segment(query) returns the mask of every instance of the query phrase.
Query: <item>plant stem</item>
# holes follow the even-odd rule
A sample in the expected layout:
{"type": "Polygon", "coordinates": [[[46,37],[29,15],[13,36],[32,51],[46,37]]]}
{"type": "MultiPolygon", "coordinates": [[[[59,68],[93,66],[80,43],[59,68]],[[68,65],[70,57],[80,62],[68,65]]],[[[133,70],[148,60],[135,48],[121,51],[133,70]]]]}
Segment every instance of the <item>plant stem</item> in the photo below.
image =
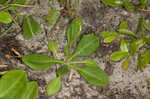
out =
{"type": "Polygon", "coordinates": [[[26,5],[16,4],[10,4],[9,5],[13,6],[26,7],[30,7],[28,8],[34,7],[30,5],[26,5]]]}
{"type": "Polygon", "coordinates": [[[73,69],[70,69],[70,74],[69,75],[68,82],[71,82],[73,74],[74,74],[73,71],[73,69]]]}
{"type": "Polygon", "coordinates": [[[2,33],[1,35],[0,33],[0,38],[2,38],[4,36],[12,29],[13,25],[11,25],[8,29],[3,32],[2,33]]]}

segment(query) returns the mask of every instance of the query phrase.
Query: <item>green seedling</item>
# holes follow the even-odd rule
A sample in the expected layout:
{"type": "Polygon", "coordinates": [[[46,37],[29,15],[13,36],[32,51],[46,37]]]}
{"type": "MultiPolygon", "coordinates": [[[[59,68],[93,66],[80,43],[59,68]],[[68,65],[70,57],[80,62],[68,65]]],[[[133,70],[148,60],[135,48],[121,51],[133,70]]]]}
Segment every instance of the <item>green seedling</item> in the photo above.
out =
{"type": "Polygon", "coordinates": [[[22,70],[13,70],[9,71],[3,74],[3,75],[0,79],[0,99],[36,99],[38,95],[38,86],[36,82],[32,81],[33,82],[29,82],[28,83],[27,78],[26,72],[25,72],[22,70]]]}
{"type": "Polygon", "coordinates": [[[19,8],[20,8],[29,2],[29,0],[1,0],[0,2],[1,6],[0,10],[15,10],[19,8]]]}
{"type": "Polygon", "coordinates": [[[147,0],[140,0],[140,3],[137,5],[135,5],[127,0],[102,0],[102,1],[105,5],[112,6],[123,6],[126,10],[131,11],[144,9],[147,5],[148,6],[147,0]]]}
{"type": "Polygon", "coordinates": [[[53,95],[57,93],[60,90],[61,86],[61,80],[62,76],[68,74],[70,69],[74,69],[78,71],[85,80],[89,83],[96,86],[104,86],[108,84],[109,80],[108,75],[101,69],[100,69],[95,61],[90,59],[80,60],[82,61],[77,61],[77,57],[89,56],[90,55],[94,52],[96,51],[96,50],[99,46],[99,39],[93,34],[88,34],[83,36],[79,42],[73,53],[71,53],[72,47],[73,45],[82,33],[82,21],[78,18],[76,18],[72,20],[72,22],[68,25],[67,32],[67,44],[64,49],[64,52],[66,56],[65,58],[61,59],[61,57],[59,57],[59,48],[56,43],[55,41],[51,40],[49,42],[48,47],[55,57],[56,58],[42,54],[32,54],[26,55],[22,58],[23,62],[31,68],[35,70],[41,70],[49,68],[47,67],[55,66],[55,64],[59,64],[60,68],[58,69],[57,70],[56,75],[57,73],[57,77],[50,81],[47,86],[46,89],[48,95],[53,95]],[[77,65],[80,64],[79,66],[77,65]]]}
{"type": "Polygon", "coordinates": [[[0,3],[0,22],[6,24],[11,23],[13,19],[11,15],[8,11],[16,10],[17,9],[21,7],[18,5],[23,5],[27,3],[28,0],[1,0],[0,3]]]}
{"type": "MultiPolygon", "coordinates": [[[[11,25],[15,25],[18,26],[18,23],[16,21],[17,19],[12,17],[12,15],[8,12],[12,11],[17,10],[17,9],[22,7],[26,7],[26,4],[30,1],[28,0],[0,0],[0,23],[5,24],[14,23],[11,25]]],[[[25,16],[24,19],[23,26],[24,34],[26,39],[29,39],[38,32],[40,31],[40,27],[38,23],[37,24],[36,20],[33,19],[31,15],[27,16],[25,16]]],[[[7,29],[9,30],[4,31],[1,35],[0,33],[0,38],[8,33],[12,28],[12,26],[9,26],[11,27],[7,29]]]]}
{"type": "Polygon", "coordinates": [[[109,43],[116,39],[116,38],[120,38],[120,50],[112,53],[110,57],[110,60],[115,61],[119,61],[123,59],[124,59],[124,61],[123,66],[122,66],[124,70],[126,70],[130,61],[131,55],[136,60],[138,67],[138,69],[141,69],[147,66],[148,63],[149,65],[150,59],[150,49],[149,51],[150,43],[150,36],[145,33],[144,34],[144,30],[146,31],[150,31],[150,25],[144,21],[144,17],[142,17],[139,22],[139,27],[138,25],[137,31],[138,32],[134,33],[127,29],[127,24],[126,22],[122,22],[117,32],[111,31],[104,31],[99,34],[104,38],[104,43],[109,43]]]}

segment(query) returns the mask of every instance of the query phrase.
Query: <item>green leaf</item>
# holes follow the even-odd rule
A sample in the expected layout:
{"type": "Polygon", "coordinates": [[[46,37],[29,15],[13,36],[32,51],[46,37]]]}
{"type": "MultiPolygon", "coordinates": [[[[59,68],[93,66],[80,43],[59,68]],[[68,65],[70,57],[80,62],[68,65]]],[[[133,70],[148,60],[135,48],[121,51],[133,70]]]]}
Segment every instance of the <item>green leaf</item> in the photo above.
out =
{"type": "Polygon", "coordinates": [[[149,79],[148,77],[147,82],[150,83],[150,78],[149,79]]]}
{"type": "Polygon", "coordinates": [[[144,24],[144,16],[142,16],[139,21],[139,25],[138,26],[136,34],[137,33],[142,32],[144,24]]]}
{"type": "Polygon", "coordinates": [[[57,73],[59,76],[66,75],[69,71],[68,67],[69,66],[65,65],[61,67],[57,70],[57,73]]]}
{"type": "Polygon", "coordinates": [[[102,0],[102,1],[105,5],[114,6],[120,6],[124,3],[123,2],[122,0],[102,0]]]}
{"type": "Polygon", "coordinates": [[[51,58],[51,57],[46,55],[40,54],[28,54],[30,55],[25,55],[22,59],[23,62],[31,68],[37,70],[42,70],[48,68],[50,66],[51,66],[56,63],[59,63],[59,60],[51,58]]]}
{"type": "Polygon", "coordinates": [[[82,27],[82,21],[78,18],[74,18],[76,19],[73,19],[71,23],[68,25],[67,32],[67,40],[68,44],[67,45],[65,53],[66,52],[65,54],[68,56],[72,47],[73,42],[76,40],[77,40],[77,38],[81,35],[82,31],[81,33],[82,27]]]}
{"type": "Polygon", "coordinates": [[[27,84],[27,88],[22,98],[20,99],[37,99],[38,93],[38,86],[37,82],[33,82],[35,81],[31,82],[27,84]]]}
{"type": "Polygon", "coordinates": [[[145,41],[144,43],[143,39],[136,39],[136,40],[131,42],[130,45],[130,52],[131,54],[135,54],[137,50],[139,50],[143,45],[144,47],[145,41]]]}
{"type": "Polygon", "coordinates": [[[113,53],[112,53],[110,57],[110,60],[117,61],[118,61],[130,55],[129,54],[128,52],[117,51],[113,53]]]}
{"type": "Polygon", "coordinates": [[[57,58],[58,56],[58,46],[54,40],[50,40],[48,46],[49,49],[52,53],[53,51],[53,53],[57,58]]]}
{"type": "Polygon", "coordinates": [[[130,30],[124,29],[119,29],[119,32],[120,34],[132,36],[136,38],[136,37],[135,33],[131,32],[130,30]]]}
{"type": "Polygon", "coordinates": [[[110,36],[116,36],[120,35],[116,32],[110,31],[103,31],[102,33],[101,31],[101,36],[104,38],[106,38],[110,36]]]}
{"type": "Polygon", "coordinates": [[[146,67],[147,63],[148,65],[150,61],[150,51],[146,50],[143,51],[143,52],[138,55],[138,69],[142,69],[142,68],[146,67]]]}
{"type": "Polygon", "coordinates": [[[128,52],[128,43],[123,39],[125,38],[122,38],[120,44],[121,42],[120,46],[120,50],[124,52],[128,52]]]}
{"type": "Polygon", "coordinates": [[[143,9],[145,8],[147,4],[147,0],[140,0],[140,8],[143,9]]]}
{"type": "Polygon", "coordinates": [[[126,0],[124,0],[123,4],[126,10],[130,11],[134,11],[135,10],[135,6],[130,2],[129,2],[126,0]]]}
{"type": "Polygon", "coordinates": [[[107,37],[104,39],[104,43],[109,43],[116,39],[117,36],[108,36],[110,37],[107,37]]]}
{"type": "Polygon", "coordinates": [[[23,5],[29,2],[29,0],[10,0],[12,1],[11,4],[19,4],[23,5]]]}
{"type": "Polygon", "coordinates": [[[59,17],[60,12],[58,10],[52,9],[51,11],[50,9],[48,16],[46,17],[46,21],[49,26],[53,26],[56,22],[59,17]]]}
{"type": "Polygon", "coordinates": [[[56,94],[60,89],[61,87],[61,77],[60,76],[54,79],[49,82],[47,88],[46,89],[47,93],[49,96],[52,95],[56,94]]]}
{"type": "Polygon", "coordinates": [[[127,22],[123,21],[123,23],[122,21],[119,27],[119,29],[127,29],[128,25],[127,27],[127,22]]]}
{"type": "Polygon", "coordinates": [[[96,62],[96,61],[89,59],[84,60],[83,62],[86,66],[98,68],[98,66],[96,62]]]}
{"type": "Polygon", "coordinates": [[[54,2],[56,0],[49,0],[50,2],[54,2]]]}
{"type": "Polygon", "coordinates": [[[66,56],[68,56],[70,52],[69,50],[69,46],[67,45],[65,46],[64,47],[64,52],[66,56]]]}
{"type": "Polygon", "coordinates": [[[109,81],[108,75],[101,69],[91,67],[87,66],[78,67],[76,66],[70,66],[73,68],[79,71],[80,73],[87,82],[93,85],[98,86],[104,86],[108,85],[109,81]]]}
{"type": "Polygon", "coordinates": [[[122,66],[123,70],[126,70],[130,61],[130,60],[129,56],[126,60],[125,58],[125,61],[124,61],[122,66]]]}
{"type": "Polygon", "coordinates": [[[0,4],[4,4],[7,0],[0,0],[0,4]]]}
{"type": "Polygon", "coordinates": [[[7,12],[3,11],[0,11],[0,22],[6,24],[11,23],[13,19],[11,15],[7,12]]]}
{"type": "Polygon", "coordinates": [[[29,39],[38,32],[40,31],[40,25],[33,19],[31,15],[29,16],[25,16],[24,20],[23,27],[24,34],[26,39],[29,39]]]}
{"type": "Polygon", "coordinates": [[[132,54],[132,55],[136,53],[138,47],[135,41],[134,41],[130,43],[130,54],[132,54]]]}
{"type": "MultiPolygon", "coordinates": [[[[6,7],[6,10],[15,10],[22,7],[18,6],[17,5],[23,5],[24,5],[28,3],[30,1],[28,0],[11,0],[10,4],[7,9],[6,7]],[[16,6],[15,4],[16,4],[17,4],[16,6]]],[[[8,0],[8,1],[9,1],[10,0],[8,0]]]]}
{"type": "Polygon", "coordinates": [[[143,36],[142,39],[143,39],[145,43],[150,45],[150,38],[145,36],[143,36]]]}
{"type": "Polygon", "coordinates": [[[0,99],[21,99],[21,96],[22,98],[24,92],[25,92],[27,85],[27,77],[26,73],[22,70],[13,70],[11,71],[10,71],[5,74],[4,75],[0,80],[0,99]]]}
{"type": "Polygon", "coordinates": [[[77,46],[77,47],[74,52],[73,55],[69,57],[68,61],[70,61],[75,58],[81,56],[88,56],[94,52],[95,50],[96,52],[96,50],[99,46],[99,41],[98,37],[97,37],[92,34],[87,34],[89,35],[84,35],[83,38],[82,38],[77,46]]]}
{"type": "Polygon", "coordinates": [[[145,22],[144,23],[144,28],[148,31],[150,31],[150,24],[149,24],[145,22]]]}
{"type": "Polygon", "coordinates": [[[138,39],[134,41],[137,43],[135,44],[139,47],[137,48],[142,48],[140,47],[144,46],[145,42],[144,43],[143,39],[138,39]]]}
{"type": "Polygon", "coordinates": [[[142,69],[143,65],[144,64],[142,59],[141,54],[138,54],[137,59],[138,67],[137,65],[138,69],[142,69]]]}
{"type": "Polygon", "coordinates": [[[64,0],[58,0],[59,4],[62,5],[65,3],[64,0]]]}

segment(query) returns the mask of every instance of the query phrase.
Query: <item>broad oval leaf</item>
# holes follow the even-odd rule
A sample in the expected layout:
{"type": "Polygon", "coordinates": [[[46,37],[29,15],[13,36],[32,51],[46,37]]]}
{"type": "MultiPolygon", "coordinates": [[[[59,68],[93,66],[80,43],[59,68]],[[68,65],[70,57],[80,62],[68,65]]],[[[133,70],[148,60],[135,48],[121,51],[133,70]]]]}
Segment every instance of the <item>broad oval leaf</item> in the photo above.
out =
{"type": "Polygon", "coordinates": [[[9,13],[4,11],[0,11],[0,22],[6,24],[11,23],[13,18],[12,17],[9,13]]]}
{"type": "Polygon", "coordinates": [[[48,46],[49,49],[52,53],[53,51],[53,53],[57,58],[58,56],[58,46],[54,40],[50,40],[48,46]]]}
{"type": "Polygon", "coordinates": [[[125,58],[125,61],[124,61],[122,66],[123,70],[126,70],[130,61],[130,60],[129,56],[126,60],[125,58]]]}
{"type": "Polygon", "coordinates": [[[116,32],[110,31],[104,31],[99,34],[104,38],[106,38],[110,36],[116,36],[120,35],[116,32]]]}
{"type": "Polygon", "coordinates": [[[56,22],[59,16],[59,11],[54,9],[52,9],[51,11],[50,9],[48,16],[46,17],[46,21],[49,26],[53,26],[56,22]]]}
{"type": "Polygon", "coordinates": [[[107,37],[104,39],[104,43],[109,43],[116,39],[117,36],[108,36],[110,37],[107,37]]]}
{"type": "Polygon", "coordinates": [[[123,4],[126,10],[130,11],[134,11],[135,10],[135,6],[130,2],[126,0],[124,0],[123,4]]]}
{"type": "Polygon", "coordinates": [[[130,30],[124,29],[119,29],[119,32],[120,34],[132,36],[136,38],[136,37],[135,33],[131,32],[130,30]]]}
{"type": "Polygon", "coordinates": [[[41,54],[28,54],[30,55],[25,55],[22,59],[23,62],[31,68],[37,70],[42,70],[48,68],[48,67],[53,65],[56,61],[57,60],[53,59],[49,56],[41,54]]]}
{"type": "Polygon", "coordinates": [[[29,16],[25,16],[23,26],[24,35],[26,39],[29,39],[38,32],[40,31],[40,25],[33,19],[31,15],[29,16]]]}
{"type": "Polygon", "coordinates": [[[58,69],[57,72],[58,75],[61,76],[66,74],[69,73],[69,70],[67,65],[64,65],[58,69]]]}
{"type": "Polygon", "coordinates": [[[73,68],[80,72],[80,73],[87,82],[93,85],[98,86],[104,86],[108,85],[109,81],[108,75],[101,69],[91,67],[87,66],[83,66],[79,67],[75,66],[70,66],[73,68]]]}
{"type": "Polygon", "coordinates": [[[97,37],[92,34],[87,34],[89,35],[84,35],[83,38],[82,38],[77,46],[77,47],[74,52],[72,56],[69,57],[68,61],[70,61],[75,58],[79,56],[87,56],[91,54],[95,51],[96,51],[96,50],[99,46],[99,41],[98,37],[97,37]]]}
{"type": "Polygon", "coordinates": [[[14,70],[10,71],[5,74],[4,75],[0,80],[0,99],[21,99],[21,98],[23,95],[25,91],[27,86],[26,87],[27,83],[27,77],[26,73],[22,70],[14,70]]]}
{"type": "Polygon", "coordinates": [[[105,5],[114,6],[121,6],[123,4],[123,0],[102,0],[102,1],[105,5]]]}
{"type": "Polygon", "coordinates": [[[60,76],[56,78],[55,78],[49,82],[47,88],[46,89],[47,93],[49,96],[52,95],[56,94],[60,89],[61,87],[61,77],[60,76]]]}
{"type": "Polygon", "coordinates": [[[128,25],[127,26],[127,22],[123,21],[123,23],[122,21],[119,27],[119,29],[127,29],[128,25]]]}
{"type": "Polygon", "coordinates": [[[86,66],[98,68],[98,66],[96,62],[96,61],[89,59],[84,60],[83,62],[86,66]]]}
{"type": "Polygon", "coordinates": [[[110,57],[110,60],[117,61],[118,61],[130,55],[128,54],[130,53],[121,51],[117,51],[113,53],[112,53],[110,57]]]}
{"type": "Polygon", "coordinates": [[[27,84],[27,88],[22,98],[20,99],[37,99],[38,93],[38,86],[37,82],[32,81],[34,82],[30,82],[27,84]]]}
{"type": "Polygon", "coordinates": [[[77,38],[81,35],[82,31],[81,33],[82,29],[82,23],[81,19],[77,18],[73,19],[71,23],[68,25],[67,32],[67,41],[68,43],[66,49],[66,55],[68,56],[70,52],[72,45],[75,40],[77,40],[77,38]]]}
{"type": "Polygon", "coordinates": [[[121,42],[120,46],[120,50],[126,52],[128,52],[128,45],[127,41],[124,40],[124,38],[122,38],[120,44],[121,42]]]}

